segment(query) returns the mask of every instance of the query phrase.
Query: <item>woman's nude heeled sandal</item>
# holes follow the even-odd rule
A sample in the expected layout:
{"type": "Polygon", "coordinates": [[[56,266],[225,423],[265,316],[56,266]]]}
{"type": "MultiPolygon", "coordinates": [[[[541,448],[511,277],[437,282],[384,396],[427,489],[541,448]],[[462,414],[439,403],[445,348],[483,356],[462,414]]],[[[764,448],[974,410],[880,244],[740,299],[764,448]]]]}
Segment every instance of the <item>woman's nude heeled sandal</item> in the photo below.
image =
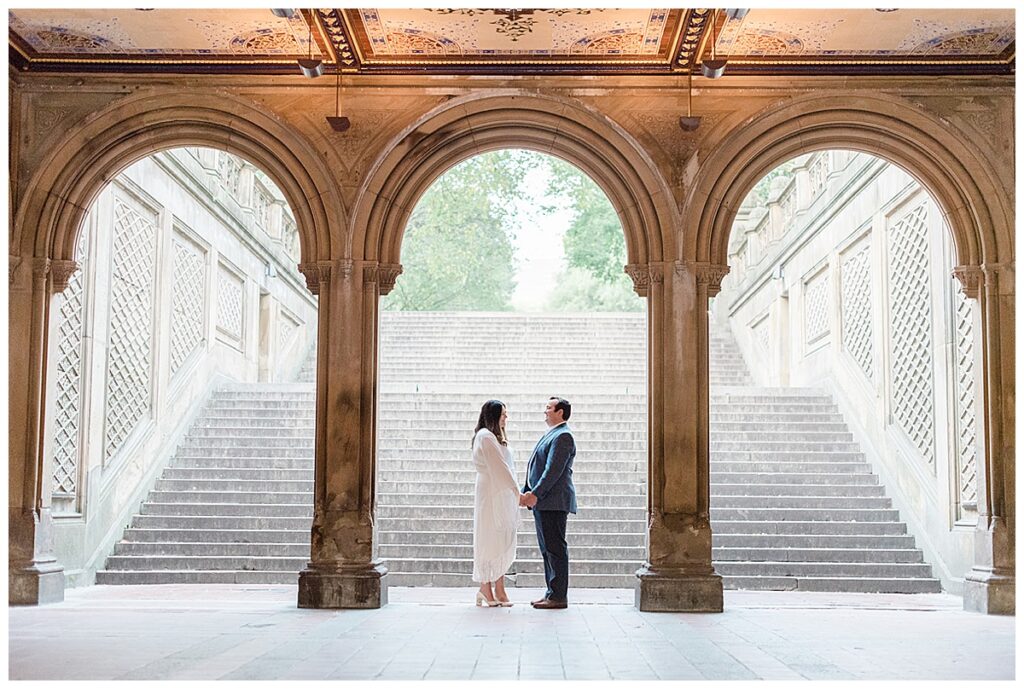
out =
{"type": "Polygon", "coordinates": [[[476,606],[481,607],[497,607],[501,604],[497,601],[488,600],[480,591],[477,591],[476,596],[476,606]]]}

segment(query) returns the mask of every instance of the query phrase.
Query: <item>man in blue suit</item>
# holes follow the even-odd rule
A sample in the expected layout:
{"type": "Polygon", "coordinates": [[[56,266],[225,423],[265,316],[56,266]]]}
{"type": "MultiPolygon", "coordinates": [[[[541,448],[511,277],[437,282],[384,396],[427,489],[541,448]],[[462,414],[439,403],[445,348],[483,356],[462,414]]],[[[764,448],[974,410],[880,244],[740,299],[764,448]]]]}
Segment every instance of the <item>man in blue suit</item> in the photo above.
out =
{"type": "Polygon", "coordinates": [[[571,404],[563,398],[553,397],[548,400],[544,413],[549,429],[537,443],[528,465],[526,483],[519,503],[533,510],[539,547],[543,558],[547,588],[544,598],[531,603],[536,609],[562,609],[568,607],[567,597],[569,566],[566,532],[568,512],[577,513],[575,490],[572,480],[572,466],[576,451],[574,439],[567,423],[571,413],[571,404]]]}

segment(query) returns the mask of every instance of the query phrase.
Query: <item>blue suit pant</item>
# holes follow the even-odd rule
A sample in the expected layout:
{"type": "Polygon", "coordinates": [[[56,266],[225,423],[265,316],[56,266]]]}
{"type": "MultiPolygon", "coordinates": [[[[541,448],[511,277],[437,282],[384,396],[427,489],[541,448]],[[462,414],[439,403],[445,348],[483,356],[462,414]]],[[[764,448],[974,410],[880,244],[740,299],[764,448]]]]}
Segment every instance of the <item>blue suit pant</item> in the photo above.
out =
{"type": "Polygon", "coordinates": [[[546,598],[556,601],[567,601],[569,562],[566,538],[566,529],[568,512],[562,511],[533,509],[538,542],[543,559],[547,586],[546,598]]]}

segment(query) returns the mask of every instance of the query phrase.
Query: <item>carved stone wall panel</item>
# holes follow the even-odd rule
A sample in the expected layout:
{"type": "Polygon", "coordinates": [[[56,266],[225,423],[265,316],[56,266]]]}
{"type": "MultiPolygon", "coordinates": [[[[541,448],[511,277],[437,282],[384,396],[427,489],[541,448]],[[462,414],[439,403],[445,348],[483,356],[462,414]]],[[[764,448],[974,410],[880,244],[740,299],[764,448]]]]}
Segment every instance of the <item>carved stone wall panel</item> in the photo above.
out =
{"type": "Polygon", "coordinates": [[[243,340],[244,328],[244,279],[231,269],[221,262],[218,268],[217,313],[216,323],[218,331],[229,341],[241,348],[243,340]]]}
{"type": "Polygon", "coordinates": [[[829,333],[829,287],[828,270],[821,271],[804,284],[804,307],[803,311],[805,344],[809,345],[816,344],[829,333]]]}
{"type": "Polygon", "coordinates": [[[841,264],[841,299],[840,312],[843,349],[852,357],[868,380],[874,379],[874,335],[872,307],[872,290],[870,244],[865,238],[846,252],[841,264]]]}
{"type": "Polygon", "coordinates": [[[889,252],[890,392],[893,421],[905,431],[927,465],[934,467],[935,434],[934,413],[935,408],[933,375],[931,290],[929,256],[928,205],[923,202],[892,223],[889,229],[889,252]]]}
{"type": "Polygon", "coordinates": [[[83,231],[79,236],[75,259],[80,268],[71,277],[66,288],[54,298],[60,301],[60,327],[57,336],[57,357],[53,364],[56,380],[56,393],[53,438],[54,471],[53,476],[53,496],[56,500],[73,501],[78,493],[78,481],[80,461],[80,430],[82,403],[82,376],[85,312],[85,279],[87,247],[87,232],[83,231]]]}
{"type": "Polygon", "coordinates": [[[114,200],[114,218],[111,287],[110,328],[106,383],[105,444],[104,456],[108,460],[114,456],[151,407],[153,310],[157,229],[155,215],[132,201],[116,196],[114,200]]]}
{"type": "Polygon", "coordinates": [[[176,237],[172,240],[173,266],[173,278],[171,323],[170,372],[172,377],[181,366],[204,340],[206,289],[206,259],[204,250],[185,239],[176,237]]]}
{"type": "Polygon", "coordinates": [[[956,382],[956,405],[955,430],[960,517],[964,517],[964,510],[976,510],[977,500],[977,448],[975,366],[975,353],[973,307],[974,302],[966,297],[958,281],[954,281],[953,291],[955,336],[954,366],[956,382]]]}

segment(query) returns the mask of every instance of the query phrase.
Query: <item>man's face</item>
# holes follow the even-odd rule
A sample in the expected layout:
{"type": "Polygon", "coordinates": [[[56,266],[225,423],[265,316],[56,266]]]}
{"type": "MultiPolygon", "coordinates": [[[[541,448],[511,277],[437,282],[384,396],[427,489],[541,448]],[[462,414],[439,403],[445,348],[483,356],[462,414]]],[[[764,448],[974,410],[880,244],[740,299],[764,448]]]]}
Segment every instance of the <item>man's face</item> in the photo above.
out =
{"type": "Polygon", "coordinates": [[[545,420],[546,424],[550,427],[554,426],[563,422],[563,411],[555,409],[557,403],[556,400],[548,400],[544,410],[545,420]]]}

